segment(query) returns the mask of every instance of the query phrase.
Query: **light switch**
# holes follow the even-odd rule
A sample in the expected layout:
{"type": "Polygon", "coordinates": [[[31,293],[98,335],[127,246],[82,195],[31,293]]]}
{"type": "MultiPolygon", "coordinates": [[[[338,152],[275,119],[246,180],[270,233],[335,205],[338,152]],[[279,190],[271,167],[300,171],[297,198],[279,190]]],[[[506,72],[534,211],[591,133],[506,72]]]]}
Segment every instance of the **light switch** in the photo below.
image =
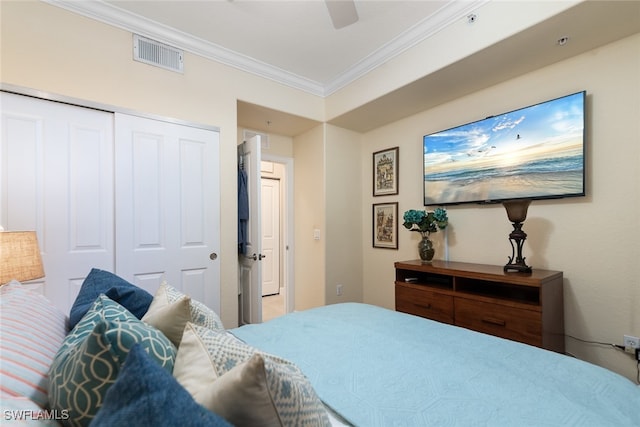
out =
{"type": "Polygon", "coordinates": [[[314,241],[315,240],[320,240],[320,229],[314,229],[313,234],[314,241]]]}

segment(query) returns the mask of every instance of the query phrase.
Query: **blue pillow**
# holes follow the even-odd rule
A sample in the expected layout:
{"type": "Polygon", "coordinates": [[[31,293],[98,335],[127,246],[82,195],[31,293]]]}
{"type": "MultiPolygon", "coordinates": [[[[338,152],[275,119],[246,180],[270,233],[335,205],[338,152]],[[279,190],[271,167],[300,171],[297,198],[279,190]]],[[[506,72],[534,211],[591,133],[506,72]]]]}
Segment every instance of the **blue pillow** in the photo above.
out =
{"type": "Polygon", "coordinates": [[[140,320],[148,309],[153,299],[153,295],[146,291],[109,272],[94,268],[85,279],[71,309],[69,317],[69,328],[73,329],[76,325],[88,311],[100,294],[104,294],[112,300],[117,302],[140,320]]]}
{"type": "Polygon", "coordinates": [[[162,332],[136,318],[129,311],[104,295],[100,295],[85,316],[65,338],[49,369],[48,396],[51,409],[60,411],[66,410],[67,419],[61,423],[67,426],[87,426],[98,411],[108,390],[115,382],[122,366],[131,348],[136,344],[141,344],[151,357],[170,374],[173,370],[176,353],[176,348],[162,332]]]}
{"type": "Polygon", "coordinates": [[[116,381],[107,392],[102,406],[91,423],[91,427],[106,427],[130,425],[135,420],[136,427],[180,426],[185,427],[211,426],[232,427],[229,423],[215,413],[208,410],[194,401],[192,397],[172,376],[147,354],[140,344],[136,344],[131,349],[123,365],[116,381]]]}

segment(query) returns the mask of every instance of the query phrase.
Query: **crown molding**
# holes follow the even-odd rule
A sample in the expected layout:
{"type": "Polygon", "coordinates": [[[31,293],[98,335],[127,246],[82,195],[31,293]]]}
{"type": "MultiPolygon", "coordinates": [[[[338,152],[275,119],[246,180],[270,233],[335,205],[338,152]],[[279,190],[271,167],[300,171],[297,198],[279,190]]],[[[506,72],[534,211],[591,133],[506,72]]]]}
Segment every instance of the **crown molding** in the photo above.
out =
{"type": "Polygon", "coordinates": [[[439,32],[457,20],[469,14],[491,0],[472,0],[468,1],[450,1],[432,15],[427,17],[381,47],[348,69],[325,86],[325,97],[345,87],[359,78],[367,74],[392,59],[439,32]]]}
{"type": "Polygon", "coordinates": [[[226,48],[124,10],[101,0],[91,1],[59,0],[42,0],[44,2],[133,33],[138,34],[232,67],[314,95],[325,97],[339,90],[410,48],[441,30],[453,22],[489,0],[453,1],[448,3],[434,14],[415,25],[347,70],[332,81],[325,83],[314,81],[231,50],[226,48]]]}
{"type": "Polygon", "coordinates": [[[150,38],[174,47],[179,48],[215,61],[315,95],[324,96],[324,86],[320,83],[297,75],[257,60],[175,29],[124,10],[100,0],[95,1],[41,0],[47,3],[95,20],[150,38]]]}

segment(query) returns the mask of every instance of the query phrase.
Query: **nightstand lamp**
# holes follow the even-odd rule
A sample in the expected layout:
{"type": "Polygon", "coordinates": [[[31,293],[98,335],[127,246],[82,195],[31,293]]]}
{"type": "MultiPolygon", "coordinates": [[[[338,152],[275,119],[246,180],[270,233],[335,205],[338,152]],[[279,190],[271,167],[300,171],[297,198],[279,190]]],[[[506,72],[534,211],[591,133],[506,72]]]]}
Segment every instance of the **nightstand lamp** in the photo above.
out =
{"type": "Polygon", "coordinates": [[[36,231],[2,231],[0,234],[0,285],[5,284],[12,280],[16,280],[22,282],[44,277],[44,271],[37,239],[36,231]]]}

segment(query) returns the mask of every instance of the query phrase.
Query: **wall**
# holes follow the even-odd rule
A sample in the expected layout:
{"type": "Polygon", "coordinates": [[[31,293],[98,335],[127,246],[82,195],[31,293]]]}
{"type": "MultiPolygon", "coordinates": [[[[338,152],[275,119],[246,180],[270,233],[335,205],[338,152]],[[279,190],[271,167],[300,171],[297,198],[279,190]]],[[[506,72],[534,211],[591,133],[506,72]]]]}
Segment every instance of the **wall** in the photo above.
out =
{"type": "MultiPolygon", "coordinates": [[[[41,2],[3,2],[0,27],[2,60],[0,74],[3,83],[34,89],[44,93],[61,95],[95,103],[99,103],[186,121],[219,127],[221,137],[220,148],[221,182],[236,182],[236,154],[237,132],[236,106],[239,99],[322,121],[324,114],[324,103],[322,99],[231,68],[191,54],[185,53],[185,73],[180,74],[132,61],[132,34],[41,2]]],[[[237,325],[237,307],[236,214],[237,198],[235,185],[222,185],[220,204],[226,208],[221,211],[221,317],[227,328],[237,325]]]]}
{"type": "MultiPolygon", "coordinates": [[[[587,90],[587,197],[552,201],[535,201],[530,207],[524,229],[529,235],[524,250],[528,264],[536,268],[564,271],[565,322],[566,334],[586,340],[621,344],[623,334],[640,335],[640,248],[640,222],[637,215],[640,209],[640,65],[640,34],[622,40],[459,99],[367,133],[361,161],[364,173],[362,194],[370,194],[372,152],[400,145],[400,195],[383,198],[363,197],[362,213],[363,217],[364,301],[390,308],[394,306],[393,261],[417,258],[418,236],[400,227],[398,252],[372,248],[369,235],[372,224],[368,214],[372,203],[399,200],[399,212],[422,207],[421,166],[421,137],[426,134],[559,96],[583,90],[587,90]]],[[[512,228],[502,206],[471,206],[449,207],[450,227],[447,234],[450,260],[504,265],[512,251],[507,237],[512,228]]],[[[636,377],[636,365],[630,356],[606,346],[589,344],[567,337],[566,346],[569,353],[623,374],[632,379],[636,377]]],[[[435,234],[438,246],[437,259],[444,255],[444,232],[435,234]]]]}
{"type": "Polygon", "coordinates": [[[325,169],[324,173],[326,185],[326,271],[325,292],[327,304],[350,301],[363,301],[362,277],[361,224],[363,220],[360,210],[363,195],[362,172],[360,160],[361,154],[362,138],[361,134],[333,126],[327,124],[325,147],[325,169]],[[342,295],[338,296],[336,289],[337,284],[342,284],[342,295]]]}
{"type": "Polygon", "coordinates": [[[325,172],[324,131],[325,125],[320,125],[309,131],[295,137],[293,141],[293,147],[295,166],[294,177],[295,257],[295,306],[297,310],[303,310],[325,304],[325,269],[326,265],[325,252],[326,243],[325,198],[326,194],[323,176],[325,172]],[[319,230],[320,235],[318,240],[314,240],[314,230],[319,230]]]}

